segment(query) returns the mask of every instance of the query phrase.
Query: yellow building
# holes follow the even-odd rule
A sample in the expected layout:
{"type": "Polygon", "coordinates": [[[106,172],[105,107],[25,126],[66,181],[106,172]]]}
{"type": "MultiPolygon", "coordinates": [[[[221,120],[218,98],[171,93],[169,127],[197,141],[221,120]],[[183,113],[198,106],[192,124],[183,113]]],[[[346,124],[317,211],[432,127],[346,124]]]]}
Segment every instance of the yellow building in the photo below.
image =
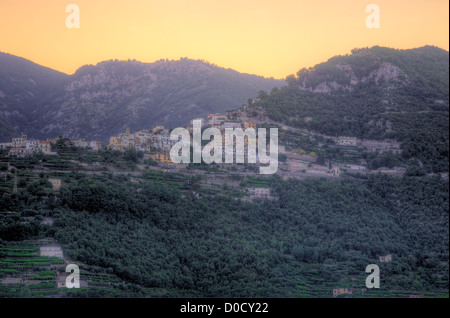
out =
{"type": "Polygon", "coordinates": [[[168,163],[172,163],[174,162],[170,159],[169,155],[165,154],[155,154],[151,156],[153,160],[158,161],[156,162],[168,163]]]}
{"type": "Polygon", "coordinates": [[[49,141],[40,141],[39,144],[39,150],[40,150],[45,153],[51,151],[51,146],[49,141]]]}
{"type": "Polygon", "coordinates": [[[252,123],[245,121],[243,123],[243,127],[244,129],[251,128],[256,129],[256,123],[252,123]]]}
{"type": "Polygon", "coordinates": [[[108,148],[116,150],[122,150],[122,139],[119,137],[110,137],[110,141],[108,145],[107,146],[108,148]]]}

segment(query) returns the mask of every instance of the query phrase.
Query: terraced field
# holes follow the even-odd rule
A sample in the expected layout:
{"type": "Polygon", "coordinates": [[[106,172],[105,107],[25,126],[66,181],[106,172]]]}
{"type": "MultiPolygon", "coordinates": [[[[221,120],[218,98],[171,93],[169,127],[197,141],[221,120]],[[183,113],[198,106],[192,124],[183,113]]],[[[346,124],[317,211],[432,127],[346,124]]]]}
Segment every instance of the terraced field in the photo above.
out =
{"type": "Polygon", "coordinates": [[[64,287],[66,278],[68,274],[65,270],[67,264],[64,260],[57,257],[39,256],[40,247],[44,243],[41,241],[29,241],[27,242],[9,242],[6,246],[0,247],[0,297],[13,298],[24,297],[28,298],[43,297],[66,297],[87,295],[91,296],[96,294],[108,297],[121,296],[123,286],[127,286],[120,278],[115,275],[110,273],[98,272],[100,268],[95,268],[87,266],[80,266],[80,272],[81,288],[74,290],[64,287]]]}
{"type": "Polygon", "coordinates": [[[304,298],[328,298],[333,297],[346,298],[350,297],[355,298],[408,298],[412,297],[429,298],[449,298],[448,290],[442,288],[442,291],[434,292],[407,290],[394,290],[383,288],[382,283],[379,289],[368,289],[365,284],[366,277],[363,272],[359,275],[348,275],[346,269],[333,266],[326,266],[338,277],[342,277],[337,281],[329,281],[324,273],[324,265],[320,264],[304,264],[301,269],[301,277],[297,278],[297,284],[293,296],[304,298]],[[333,289],[347,289],[349,293],[333,296],[333,289]]]}

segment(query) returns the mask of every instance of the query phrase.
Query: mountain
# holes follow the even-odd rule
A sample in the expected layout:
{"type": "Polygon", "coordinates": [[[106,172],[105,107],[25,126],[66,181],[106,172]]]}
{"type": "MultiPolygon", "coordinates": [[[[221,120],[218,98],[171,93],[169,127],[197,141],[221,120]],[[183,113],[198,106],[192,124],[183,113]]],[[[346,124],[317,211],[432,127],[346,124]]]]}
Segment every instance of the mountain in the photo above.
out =
{"type": "Polygon", "coordinates": [[[268,94],[264,92],[259,95],[259,102],[248,106],[254,109],[261,109],[272,119],[295,127],[307,129],[332,136],[351,136],[362,138],[382,140],[386,138],[396,139],[402,143],[402,153],[403,159],[414,163],[427,173],[448,171],[449,147],[449,52],[436,47],[428,46],[415,49],[401,50],[375,46],[371,48],[354,49],[350,55],[334,57],[325,62],[308,69],[302,69],[297,74],[286,77],[288,85],[280,89],[274,89],[268,94]]]}
{"type": "Polygon", "coordinates": [[[43,67],[17,57],[1,53],[0,58],[0,125],[0,138],[6,139],[23,131],[34,138],[42,138],[62,135],[73,138],[86,138],[106,141],[111,136],[123,131],[128,127],[132,130],[140,128],[151,128],[155,125],[164,125],[170,127],[185,126],[194,117],[205,117],[208,113],[221,112],[239,107],[251,97],[255,97],[259,91],[282,85],[283,81],[268,79],[258,76],[239,73],[233,70],[219,67],[203,61],[183,58],[177,61],[160,60],[154,63],[143,63],[133,60],[124,61],[112,60],[82,67],[74,74],[69,76],[43,67]]]}
{"type": "Polygon", "coordinates": [[[62,86],[63,81],[67,78],[67,75],[36,64],[32,62],[22,58],[0,52],[0,138],[3,139],[11,137],[21,131],[28,131],[27,126],[41,117],[42,113],[48,111],[48,105],[58,96],[63,93],[62,86]]]}

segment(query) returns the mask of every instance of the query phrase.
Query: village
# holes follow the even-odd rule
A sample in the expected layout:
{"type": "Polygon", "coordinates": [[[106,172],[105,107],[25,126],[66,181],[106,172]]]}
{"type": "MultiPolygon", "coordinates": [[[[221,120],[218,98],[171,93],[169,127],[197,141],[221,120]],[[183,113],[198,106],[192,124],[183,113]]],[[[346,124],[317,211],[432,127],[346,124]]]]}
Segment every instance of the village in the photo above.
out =
{"type": "MultiPolygon", "coordinates": [[[[99,151],[107,149],[123,152],[132,149],[143,152],[149,157],[159,163],[168,164],[173,164],[170,155],[170,150],[177,140],[170,140],[170,130],[162,126],[156,126],[152,129],[139,129],[132,133],[129,128],[124,132],[109,138],[109,143],[103,146],[101,141],[80,139],[72,140],[64,137],[54,138],[48,138],[44,141],[28,139],[26,133],[19,137],[12,138],[12,142],[0,143],[0,149],[8,150],[8,157],[24,157],[39,152],[48,155],[58,155],[51,149],[58,139],[64,139],[67,145],[84,148],[90,151],[99,151]]],[[[339,177],[343,171],[362,173],[369,172],[364,160],[358,163],[332,162],[328,159],[318,164],[316,152],[309,152],[290,146],[281,139],[278,149],[281,160],[279,160],[280,167],[278,174],[291,177],[300,176],[304,177],[309,176],[339,177]]],[[[250,117],[244,112],[235,112],[224,114],[209,114],[206,119],[200,117],[190,121],[187,130],[192,133],[194,120],[201,120],[203,130],[209,127],[216,128],[223,133],[226,128],[245,130],[249,128],[255,129],[263,124],[267,125],[266,118],[250,117]]],[[[394,142],[386,143],[376,141],[360,140],[355,137],[340,136],[334,137],[325,136],[325,138],[332,139],[335,145],[343,149],[354,149],[361,147],[368,152],[383,151],[387,150],[399,152],[399,143],[394,142]]],[[[383,168],[376,171],[400,176],[403,172],[402,168],[389,169],[383,168]]],[[[281,131],[288,132],[293,128],[280,125],[281,131]]],[[[246,137],[245,142],[246,148],[251,141],[246,137]]],[[[245,159],[248,160],[248,151],[244,151],[245,159]]],[[[314,134],[309,134],[310,139],[314,138],[314,134]]],[[[234,139],[234,154],[236,143],[234,139]]]]}
{"type": "MultiPolygon", "coordinates": [[[[68,185],[65,175],[73,172],[99,175],[113,174],[127,176],[129,182],[139,188],[143,183],[155,181],[173,184],[198,196],[206,194],[216,194],[227,195],[231,198],[244,201],[267,200],[278,200],[278,194],[271,184],[271,179],[258,174],[258,170],[242,164],[209,165],[205,164],[176,164],[171,161],[170,150],[177,141],[170,138],[171,129],[159,125],[151,129],[138,129],[133,133],[129,128],[115,136],[111,136],[107,144],[103,146],[101,141],[80,139],[71,139],[63,137],[49,138],[44,141],[30,139],[24,134],[0,145],[4,155],[1,176],[9,188],[13,182],[13,193],[17,193],[23,185],[19,182],[25,177],[31,179],[40,174],[46,175],[53,191],[57,192],[68,185]],[[129,151],[142,153],[142,160],[138,160],[135,169],[118,168],[95,160],[90,162],[59,152],[57,145],[61,143],[82,153],[100,158],[103,152],[114,152],[124,154],[129,151]],[[16,172],[14,160],[30,158],[39,152],[47,156],[46,163],[38,164],[30,171],[16,172]],[[62,158],[74,164],[65,170],[50,165],[49,158],[62,158]],[[148,165],[150,159],[156,165],[148,165]]],[[[329,143],[344,153],[348,152],[349,156],[343,158],[354,158],[354,154],[383,151],[400,152],[400,144],[394,141],[362,140],[354,137],[342,136],[335,137],[320,135],[272,122],[268,123],[268,118],[240,116],[235,113],[227,114],[211,114],[204,118],[192,119],[186,129],[192,134],[194,127],[194,121],[202,121],[202,130],[211,127],[223,132],[228,128],[239,129],[277,127],[280,131],[280,143],[278,147],[279,167],[276,175],[284,180],[291,179],[320,178],[337,179],[354,174],[367,175],[374,173],[383,173],[400,176],[404,171],[400,167],[371,170],[363,159],[356,163],[354,159],[348,162],[319,158],[324,144],[329,143]],[[300,136],[304,140],[310,140],[316,148],[289,141],[300,136]]],[[[0,282],[9,286],[28,285],[33,295],[44,295],[48,297],[61,297],[66,292],[65,285],[68,274],[63,270],[70,261],[57,241],[48,239],[33,243],[33,257],[48,257],[50,268],[45,267],[45,273],[52,273],[48,277],[40,276],[30,269],[25,275],[9,275],[0,282]],[[36,291],[32,288],[43,285],[54,287],[44,291],[36,291]]],[[[346,281],[335,283],[313,292],[322,297],[344,298],[363,297],[371,294],[367,287],[346,281]]],[[[109,289],[115,288],[115,284],[126,284],[113,274],[99,274],[95,270],[86,272],[80,282],[82,288],[99,287],[109,289]]],[[[413,298],[423,298],[425,293],[413,293],[401,290],[392,290],[385,294],[413,298]]],[[[377,255],[379,263],[390,263],[393,259],[393,254],[377,255]]],[[[51,225],[54,219],[47,217],[41,221],[51,225]]],[[[250,142],[247,137],[245,143],[246,148],[250,142]]],[[[233,149],[236,154],[236,141],[233,149]]],[[[248,158],[245,151],[246,163],[248,158]]]]}

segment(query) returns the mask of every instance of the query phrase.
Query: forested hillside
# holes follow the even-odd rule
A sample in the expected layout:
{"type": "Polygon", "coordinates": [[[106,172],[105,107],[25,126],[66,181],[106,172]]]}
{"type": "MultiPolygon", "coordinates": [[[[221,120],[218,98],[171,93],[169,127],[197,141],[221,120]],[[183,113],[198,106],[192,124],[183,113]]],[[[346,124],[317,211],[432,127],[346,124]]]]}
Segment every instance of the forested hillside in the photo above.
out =
{"type": "Polygon", "coordinates": [[[369,139],[379,139],[392,138],[402,142],[403,158],[426,173],[448,171],[449,149],[449,52],[433,47],[426,47],[408,50],[398,50],[380,47],[353,50],[351,55],[333,57],[328,61],[309,69],[303,69],[287,78],[289,85],[280,89],[273,89],[269,94],[261,92],[259,102],[249,106],[254,107],[262,107],[269,117],[276,121],[284,122],[294,127],[305,128],[332,136],[350,136],[369,139]]]}
{"type": "Polygon", "coordinates": [[[372,176],[368,181],[354,180],[329,181],[318,179],[281,181],[275,177],[270,181],[280,200],[268,201],[244,202],[227,196],[202,194],[200,198],[169,185],[151,181],[135,186],[126,176],[91,176],[72,174],[64,178],[65,187],[58,194],[47,189],[45,176],[17,194],[2,193],[1,211],[17,211],[14,215],[3,214],[0,224],[0,238],[4,240],[32,238],[41,235],[54,236],[73,260],[92,266],[98,266],[128,282],[147,288],[164,288],[166,297],[184,296],[203,297],[248,297],[311,296],[330,297],[332,289],[343,285],[354,288],[364,287],[366,266],[373,263],[379,264],[382,272],[382,288],[365,296],[388,295],[393,291],[428,293],[448,293],[448,182],[436,177],[419,179],[410,177],[399,179],[383,176],[372,176]],[[54,217],[53,228],[36,222],[26,223],[24,218],[37,215],[54,217]],[[379,255],[393,254],[392,263],[379,263],[379,255]]]}

